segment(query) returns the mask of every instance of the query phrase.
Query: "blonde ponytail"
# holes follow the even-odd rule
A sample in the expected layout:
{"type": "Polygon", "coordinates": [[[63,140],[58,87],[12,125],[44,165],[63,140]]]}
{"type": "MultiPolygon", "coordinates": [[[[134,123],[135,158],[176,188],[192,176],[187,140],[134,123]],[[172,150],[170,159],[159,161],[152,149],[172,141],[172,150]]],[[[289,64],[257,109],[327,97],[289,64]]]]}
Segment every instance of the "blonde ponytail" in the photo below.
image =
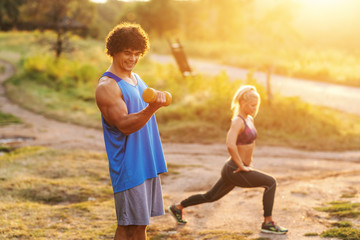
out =
{"type": "Polygon", "coordinates": [[[259,101],[258,106],[259,108],[260,100],[260,96],[257,91],[255,87],[251,85],[245,85],[241,87],[240,87],[236,93],[235,94],[232,101],[231,108],[231,109],[233,113],[233,118],[239,115],[241,107],[241,102],[246,101],[255,96],[256,97],[257,97],[259,101]]]}

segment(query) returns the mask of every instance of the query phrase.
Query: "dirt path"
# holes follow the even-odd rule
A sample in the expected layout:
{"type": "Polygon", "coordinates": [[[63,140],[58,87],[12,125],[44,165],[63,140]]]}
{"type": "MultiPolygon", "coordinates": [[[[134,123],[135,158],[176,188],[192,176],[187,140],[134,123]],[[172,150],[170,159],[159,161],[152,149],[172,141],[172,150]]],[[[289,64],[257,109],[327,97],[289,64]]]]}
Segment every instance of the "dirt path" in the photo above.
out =
{"type": "MultiPolygon", "coordinates": [[[[239,232],[249,231],[253,232],[252,238],[259,237],[274,239],[289,239],[293,240],[310,239],[322,239],[318,237],[304,237],[305,233],[320,233],[327,228],[332,220],[326,218],[326,214],[318,212],[313,208],[328,202],[341,199],[342,194],[350,194],[356,197],[347,200],[360,202],[360,152],[308,152],[278,147],[258,146],[254,154],[254,167],[269,173],[276,177],[278,181],[278,185],[273,216],[276,221],[289,228],[289,233],[284,236],[270,236],[258,232],[262,219],[262,189],[235,189],[222,199],[214,203],[205,204],[188,208],[185,212],[185,216],[190,223],[183,227],[177,226],[168,214],[153,219],[151,225],[167,233],[176,232],[198,232],[220,230],[239,232]]],[[[4,90],[1,83],[15,72],[8,63],[0,61],[5,67],[5,71],[0,77],[0,111],[12,114],[22,119],[24,124],[0,127],[0,138],[16,136],[34,137],[33,141],[23,142],[18,145],[41,145],[58,148],[84,149],[94,151],[104,151],[103,139],[101,131],[59,122],[48,119],[21,108],[9,101],[4,95],[4,90]]],[[[180,173],[162,177],[164,198],[166,205],[179,201],[191,194],[205,191],[211,187],[218,177],[222,166],[228,155],[224,144],[205,145],[165,143],[164,150],[167,162],[183,166],[176,170],[180,173]]]]}
{"type": "Polygon", "coordinates": [[[3,82],[14,73],[13,67],[9,64],[3,61],[0,61],[0,65],[5,67],[4,73],[0,77],[0,110],[5,113],[13,114],[22,120],[25,123],[20,125],[16,124],[10,126],[0,127],[0,138],[7,138],[17,136],[32,138],[34,139],[19,145],[40,145],[49,146],[57,148],[82,148],[92,150],[103,150],[104,148],[103,138],[99,130],[77,126],[52,120],[24,109],[13,103],[5,97],[5,91],[2,85],[3,82]]]}

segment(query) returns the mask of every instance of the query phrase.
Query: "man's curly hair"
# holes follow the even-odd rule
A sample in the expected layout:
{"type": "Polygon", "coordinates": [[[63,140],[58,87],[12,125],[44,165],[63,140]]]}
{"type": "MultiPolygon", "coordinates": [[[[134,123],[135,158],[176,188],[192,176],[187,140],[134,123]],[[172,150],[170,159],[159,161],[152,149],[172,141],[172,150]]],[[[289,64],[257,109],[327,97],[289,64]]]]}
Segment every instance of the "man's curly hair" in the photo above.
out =
{"type": "Polygon", "coordinates": [[[106,54],[112,57],[116,54],[126,49],[136,50],[141,52],[141,55],[144,55],[148,50],[150,45],[147,33],[143,29],[139,24],[136,24],[124,22],[114,27],[113,31],[110,31],[106,39],[106,54]]]}

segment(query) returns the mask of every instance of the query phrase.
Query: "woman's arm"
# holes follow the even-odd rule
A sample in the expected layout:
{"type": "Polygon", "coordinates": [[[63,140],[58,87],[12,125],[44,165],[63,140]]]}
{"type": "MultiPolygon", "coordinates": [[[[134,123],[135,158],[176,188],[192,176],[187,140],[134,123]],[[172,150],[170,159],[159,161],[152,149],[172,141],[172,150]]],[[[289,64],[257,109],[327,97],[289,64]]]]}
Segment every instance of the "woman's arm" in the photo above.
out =
{"type": "Polygon", "coordinates": [[[236,164],[239,168],[233,172],[236,173],[240,171],[250,171],[250,169],[246,166],[244,164],[242,160],[238,151],[237,145],[236,143],[238,135],[243,130],[245,126],[243,120],[237,117],[232,120],[231,126],[227,134],[226,145],[227,145],[227,149],[232,159],[236,164]]]}

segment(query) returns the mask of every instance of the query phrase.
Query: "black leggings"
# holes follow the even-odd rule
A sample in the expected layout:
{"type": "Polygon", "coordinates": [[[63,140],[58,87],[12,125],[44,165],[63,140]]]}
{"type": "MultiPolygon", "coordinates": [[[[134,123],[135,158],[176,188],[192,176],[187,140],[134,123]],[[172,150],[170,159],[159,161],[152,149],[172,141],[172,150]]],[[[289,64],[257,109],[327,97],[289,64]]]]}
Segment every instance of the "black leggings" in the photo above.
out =
{"type": "Polygon", "coordinates": [[[230,158],[225,164],[222,170],[220,179],[216,183],[209,191],[204,194],[199,194],[193,195],[186,199],[181,202],[182,207],[187,207],[204,203],[209,202],[213,202],[220,199],[232,190],[236,186],[245,188],[264,187],[265,189],[263,196],[263,201],[264,217],[272,216],[272,212],[273,206],[276,187],[276,182],[275,178],[269,175],[257,170],[252,170],[248,172],[242,171],[237,173],[233,173],[238,167],[230,158]]]}

